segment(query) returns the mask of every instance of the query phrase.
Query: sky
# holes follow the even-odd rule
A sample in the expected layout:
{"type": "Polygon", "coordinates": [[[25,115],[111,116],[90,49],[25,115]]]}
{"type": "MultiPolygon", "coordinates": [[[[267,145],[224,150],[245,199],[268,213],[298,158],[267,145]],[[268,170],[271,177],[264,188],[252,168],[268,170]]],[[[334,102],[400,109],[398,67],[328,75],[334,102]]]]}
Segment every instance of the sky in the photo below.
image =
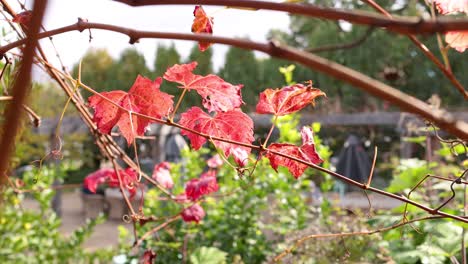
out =
{"type": "MultiPolygon", "coordinates": [[[[92,22],[105,23],[142,30],[172,32],[190,33],[191,25],[193,21],[193,12],[194,6],[186,5],[132,7],[109,0],[82,0],[78,1],[64,0],[49,0],[44,25],[48,30],[76,23],[78,16],[92,22]]],[[[268,31],[274,29],[288,30],[289,18],[285,13],[270,11],[255,11],[228,9],[221,7],[208,6],[204,8],[208,14],[214,17],[214,35],[230,37],[247,37],[255,41],[265,42],[268,31]]],[[[131,47],[128,37],[115,33],[96,30],[92,30],[93,41],[89,43],[88,31],[67,33],[53,37],[54,43],[66,67],[70,69],[85,53],[90,48],[106,48],[113,57],[117,57],[123,49],[131,47]]],[[[148,66],[152,68],[158,43],[171,44],[170,40],[162,40],[144,39],[134,45],[145,57],[148,66]]],[[[226,45],[212,45],[214,69],[218,69],[224,63],[224,55],[228,48],[226,45]]],[[[173,41],[183,59],[187,58],[193,45],[192,41],[173,41]]],[[[48,40],[42,40],[44,47],[54,65],[58,65],[54,50],[48,40]]],[[[259,52],[256,56],[262,56],[259,52]]]]}

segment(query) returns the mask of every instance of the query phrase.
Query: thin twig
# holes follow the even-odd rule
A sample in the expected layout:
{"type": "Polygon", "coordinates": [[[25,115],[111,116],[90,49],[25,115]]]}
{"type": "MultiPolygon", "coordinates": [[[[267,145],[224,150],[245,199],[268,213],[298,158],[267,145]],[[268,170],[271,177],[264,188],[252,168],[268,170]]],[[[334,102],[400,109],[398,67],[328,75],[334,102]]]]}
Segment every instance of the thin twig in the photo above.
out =
{"type": "Polygon", "coordinates": [[[370,231],[366,231],[352,232],[344,233],[322,234],[318,234],[308,235],[301,238],[297,240],[292,246],[287,248],[273,259],[276,263],[289,254],[293,252],[296,248],[300,246],[305,242],[311,239],[322,238],[344,237],[362,235],[370,235],[387,231],[409,224],[413,223],[427,220],[440,219],[445,218],[440,216],[426,216],[428,217],[423,217],[410,220],[405,222],[401,222],[397,224],[390,226],[377,229],[370,231]]]}
{"type": "Polygon", "coordinates": [[[373,160],[369,175],[368,177],[368,181],[367,182],[366,187],[370,187],[373,176],[376,163],[377,156],[378,150],[377,146],[375,146],[373,160]]]}
{"type": "Polygon", "coordinates": [[[172,223],[181,218],[181,215],[179,214],[168,219],[168,220],[152,229],[141,236],[139,240],[135,243],[134,243],[133,247],[137,247],[147,238],[153,234],[159,231],[167,226],[172,223]]]}
{"type": "Polygon", "coordinates": [[[376,29],[373,27],[369,27],[362,36],[361,36],[357,39],[353,41],[348,43],[342,44],[327,45],[319,47],[315,47],[306,49],[307,52],[316,53],[324,52],[329,51],[341,50],[346,49],[350,49],[358,46],[364,43],[372,34],[372,32],[376,29]]]}

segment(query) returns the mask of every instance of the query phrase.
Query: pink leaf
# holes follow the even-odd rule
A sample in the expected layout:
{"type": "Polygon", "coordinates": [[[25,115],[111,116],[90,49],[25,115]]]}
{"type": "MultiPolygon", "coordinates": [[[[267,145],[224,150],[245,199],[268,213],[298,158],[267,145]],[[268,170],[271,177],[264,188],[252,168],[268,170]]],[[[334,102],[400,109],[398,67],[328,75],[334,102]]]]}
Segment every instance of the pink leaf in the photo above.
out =
{"type": "Polygon", "coordinates": [[[468,14],[468,0],[434,0],[434,4],[435,3],[438,10],[441,14],[446,14],[460,12],[464,12],[468,14]]]}
{"type": "Polygon", "coordinates": [[[182,217],[185,222],[194,222],[199,223],[199,221],[205,217],[205,212],[202,207],[198,204],[194,204],[194,205],[184,209],[181,214],[182,217]]]}
{"type": "Polygon", "coordinates": [[[445,40],[449,45],[451,47],[455,49],[459,52],[464,52],[467,48],[468,50],[468,31],[450,31],[445,34],[445,40]]]}
{"type": "Polygon", "coordinates": [[[225,81],[221,78],[212,74],[205,76],[196,75],[192,73],[197,64],[195,61],[189,64],[175,65],[169,68],[164,75],[164,79],[181,84],[183,89],[184,88],[191,90],[196,90],[199,95],[203,98],[203,106],[210,112],[214,111],[219,112],[224,112],[235,109],[240,107],[243,103],[240,91],[243,85],[233,85],[225,81]]]}
{"type": "Polygon", "coordinates": [[[219,154],[217,154],[208,159],[207,163],[208,167],[213,168],[217,168],[221,166],[223,164],[223,160],[220,158],[219,154]]]}
{"type": "Polygon", "coordinates": [[[153,180],[154,179],[165,188],[168,189],[172,189],[174,185],[173,179],[172,178],[170,174],[170,164],[167,162],[162,162],[162,163],[155,165],[152,176],[153,180]]]}
{"type": "Polygon", "coordinates": [[[281,153],[288,156],[288,157],[285,157],[280,156],[271,152],[267,152],[266,156],[270,161],[272,167],[276,172],[280,165],[281,166],[287,167],[289,171],[296,179],[300,177],[308,167],[307,165],[291,159],[289,157],[300,159],[314,164],[319,164],[323,162],[323,161],[320,157],[316,151],[312,132],[309,127],[304,127],[301,132],[302,136],[303,145],[299,147],[288,143],[273,143],[267,149],[281,153]]]}
{"type": "Polygon", "coordinates": [[[231,153],[233,156],[235,161],[238,165],[242,167],[246,166],[249,160],[248,157],[249,153],[243,148],[237,147],[231,149],[231,153]]]}

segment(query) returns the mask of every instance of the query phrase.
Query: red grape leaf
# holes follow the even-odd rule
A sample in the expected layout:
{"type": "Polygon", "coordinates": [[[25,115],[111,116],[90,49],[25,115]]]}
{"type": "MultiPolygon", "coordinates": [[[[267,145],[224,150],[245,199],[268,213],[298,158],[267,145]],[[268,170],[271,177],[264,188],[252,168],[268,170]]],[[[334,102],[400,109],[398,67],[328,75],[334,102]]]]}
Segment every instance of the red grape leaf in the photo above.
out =
{"type": "Polygon", "coordinates": [[[96,171],[86,176],[84,180],[84,187],[93,193],[96,193],[98,185],[102,184],[109,180],[111,176],[111,175],[115,173],[114,169],[107,168],[103,168],[96,171]]]}
{"type": "Polygon", "coordinates": [[[184,209],[181,213],[181,215],[184,221],[187,222],[194,222],[199,223],[200,220],[204,218],[205,214],[205,212],[202,207],[198,204],[196,204],[184,209]]]}
{"type": "Polygon", "coordinates": [[[215,75],[200,76],[192,73],[192,71],[197,67],[197,62],[191,62],[193,63],[179,65],[177,64],[167,69],[164,75],[164,79],[181,84],[183,88],[190,90],[196,90],[199,95],[203,97],[203,106],[210,112],[214,111],[219,112],[223,112],[238,108],[243,104],[240,89],[244,86],[240,85],[233,85],[225,81],[221,78],[215,75]]]}
{"type": "Polygon", "coordinates": [[[201,175],[199,179],[192,179],[186,184],[185,191],[186,197],[194,202],[202,196],[210,193],[217,192],[220,186],[217,184],[216,173],[213,169],[201,175]]]}
{"type": "MultiPolygon", "coordinates": [[[[254,139],[253,134],[253,120],[239,109],[232,110],[225,112],[218,113],[213,117],[204,112],[199,107],[193,107],[181,115],[180,124],[195,131],[212,136],[248,144],[252,143],[254,139]]],[[[240,149],[247,153],[250,153],[251,149],[247,147],[237,146],[239,145],[214,140],[215,146],[223,150],[226,157],[232,154],[237,159],[241,159],[242,157],[237,156],[238,150],[234,149],[240,149]]],[[[185,135],[189,138],[193,148],[197,150],[206,142],[205,138],[185,130],[182,130],[181,134],[185,135]]]]}
{"type": "MultiPolygon", "coordinates": [[[[104,168],[105,169],[100,169],[93,173],[87,175],[84,181],[84,186],[93,193],[96,193],[97,186],[101,184],[106,183],[111,187],[120,187],[118,177],[114,169],[104,168]]],[[[131,169],[132,168],[128,168],[124,170],[119,170],[119,174],[122,181],[123,187],[129,191],[132,198],[136,192],[136,188],[138,185],[138,176],[135,170],[131,169]]]]}
{"type": "Polygon", "coordinates": [[[168,189],[172,189],[174,185],[173,179],[172,178],[170,174],[170,164],[167,162],[162,162],[162,163],[155,165],[152,176],[153,180],[154,179],[165,188],[168,189]]]}
{"type": "Polygon", "coordinates": [[[142,264],[153,264],[155,260],[157,255],[153,250],[149,249],[147,249],[144,253],[142,259],[142,264]]]}
{"type": "Polygon", "coordinates": [[[95,109],[93,120],[97,123],[98,128],[101,133],[110,133],[114,126],[118,126],[122,134],[126,139],[129,146],[137,135],[143,135],[146,127],[152,120],[134,115],[130,118],[129,111],[135,112],[156,118],[160,118],[167,115],[172,111],[173,105],[173,100],[171,95],[160,91],[159,87],[162,81],[162,78],[157,78],[154,82],[142,76],[138,76],[128,93],[119,90],[110,92],[105,92],[89,97],[89,106],[95,109]],[[128,110],[127,111],[121,109],[107,100],[109,100],[128,110]]]}
{"type": "Polygon", "coordinates": [[[452,49],[453,48],[459,52],[464,52],[467,48],[468,50],[468,30],[466,31],[450,31],[445,34],[445,40],[449,45],[452,49]]]}
{"type": "Polygon", "coordinates": [[[215,154],[215,155],[211,157],[211,158],[207,160],[207,163],[208,167],[212,168],[216,168],[220,167],[223,163],[223,161],[219,155],[220,154],[215,154]]]}
{"type": "MultiPolygon", "coordinates": [[[[303,145],[299,147],[288,143],[274,143],[269,146],[268,149],[274,151],[279,152],[288,156],[304,160],[315,164],[319,164],[323,161],[318,154],[315,149],[315,145],[313,139],[312,132],[309,127],[304,127],[301,132],[303,141],[303,145]]],[[[270,161],[272,167],[276,172],[279,166],[287,167],[289,171],[296,179],[300,177],[308,167],[307,165],[301,163],[288,158],[280,156],[271,152],[267,152],[266,156],[270,161]]]]}
{"type": "Polygon", "coordinates": [[[316,97],[326,95],[321,90],[314,88],[313,89],[311,84],[306,86],[302,84],[296,84],[291,86],[287,86],[281,89],[267,89],[260,94],[260,98],[256,108],[257,113],[264,114],[273,114],[277,116],[283,116],[300,110],[308,105],[309,103],[314,104],[314,100],[316,97]]]}
{"type": "MultiPolygon", "coordinates": [[[[213,34],[213,17],[208,16],[202,7],[203,6],[197,5],[199,6],[196,6],[193,13],[195,17],[192,26],[191,31],[194,33],[202,33],[213,34]]],[[[207,42],[199,42],[199,48],[202,52],[209,48],[210,45],[211,47],[211,43],[207,42]]]]}

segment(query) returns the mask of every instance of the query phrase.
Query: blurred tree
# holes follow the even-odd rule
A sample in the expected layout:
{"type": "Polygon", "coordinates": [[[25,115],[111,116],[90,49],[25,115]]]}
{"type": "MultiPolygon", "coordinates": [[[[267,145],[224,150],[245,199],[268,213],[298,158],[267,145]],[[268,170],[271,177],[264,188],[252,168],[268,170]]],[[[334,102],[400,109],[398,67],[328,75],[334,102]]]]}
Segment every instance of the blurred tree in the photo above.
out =
{"type": "Polygon", "coordinates": [[[146,65],[145,57],[134,48],[127,48],[120,54],[120,58],[114,63],[109,71],[111,77],[108,81],[110,90],[119,90],[128,91],[133,84],[137,76],[141,75],[151,79],[155,79],[151,76],[151,72],[146,65]]]}
{"type": "Polygon", "coordinates": [[[195,43],[191,50],[191,52],[188,59],[188,62],[196,61],[198,62],[198,66],[197,67],[194,71],[194,73],[202,75],[206,75],[211,74],[213,73],[212,54],[212,49],[210,48],[203,52],[200,51],[197,43],[195,43]]]}
{"type": "MultiPolygon", "coordinates": [[[[154,63],[154,68],[155,76],[162,77],[167,69],[175,64],[181,64],[181,58],[173,42],[169,47],[162,44],[158,44],[156,52],[156,57],[154,63]]],[[[165,81],[164,80],[161,86],[161,90],[162,90],[170,94],[175,96],[176,101],[180,95],[182,90],[178,88],[176,83],[165,81]]],[[[181,109],[184,110],[186,105],[182,105],[181,109]]],[[[196,94],[190,94],[187,96],[193,96],[196,94]]]]}
{"type": "Polygon", "coordinates": [[[176,48],[175,47],[174,43],[170,43],[172,44],[168,47],[163,44],[158,44],[156,52],[156,58],[154,63],[155,75],[158,76],[163,76],[167,68],[175,64],[180,64],[181,60],[181,58],[176,48]]]}
{"type": "MultiPolygon", "coordinates": [[[[312,51],[317,48],[331,45],[351,43],[367,35],[364,41],[358,45],[345,49],[322,51],[320,55],[383,81],[423,100],[429,99],[432,94],[437,93],[442,97],[443,105],[462,105],[463,99],[459,93],[433,64],[421,52],[407,37],[394,35],[384,30],[372,30],[359,26],[354,26],[345,22],[337,22],[314,19],[298,16],[291,16],[290,33],[278,31],[270,31],[269,37],[299,48],[312,51]]],[[[330,101],[327,105],[334,106],[337,111],[342,109],[360,111],[370,111],[383,108],[382,102],[368,96],[356,88],[319,73],[312,80],[326,92],[330,101]]],[[[396,15],[427,16],[429,11],[425,5],[416,1],[404,1],[378,1],[385,9],[396,15]]],[[[375,11],[360,1],[309,0],[308,2],[329,7],[375,11]]],[[[461,83],[468,83],[468,76],[464,74],[462,69],[468,67],[468,62],[461,53],[450,51],[450,57],[453,67],[453,72],[459,79],[461,83]]],[[[421,37],[421,39],[432,52],[439,56],[436,37],[421,37]]],[[[296,80],[304,80],[300,68],[294,74],[296,80]]]]}
{"type": "MultiPolygon", "coordinates": [[[[110,70],[114,63],[114,59],[110,55],[106,49],[89,49],[86,53],[82,59],[82,67],[81,78],[83,83],[87,85],[100,92],[113,90],[115,88],[107,86],[110,78],[111,78],[111,74],[110,70]]],[[[74,65],[72,72],[76,79],[78,75],[78,67],[79,63],[74,65]]]]}

